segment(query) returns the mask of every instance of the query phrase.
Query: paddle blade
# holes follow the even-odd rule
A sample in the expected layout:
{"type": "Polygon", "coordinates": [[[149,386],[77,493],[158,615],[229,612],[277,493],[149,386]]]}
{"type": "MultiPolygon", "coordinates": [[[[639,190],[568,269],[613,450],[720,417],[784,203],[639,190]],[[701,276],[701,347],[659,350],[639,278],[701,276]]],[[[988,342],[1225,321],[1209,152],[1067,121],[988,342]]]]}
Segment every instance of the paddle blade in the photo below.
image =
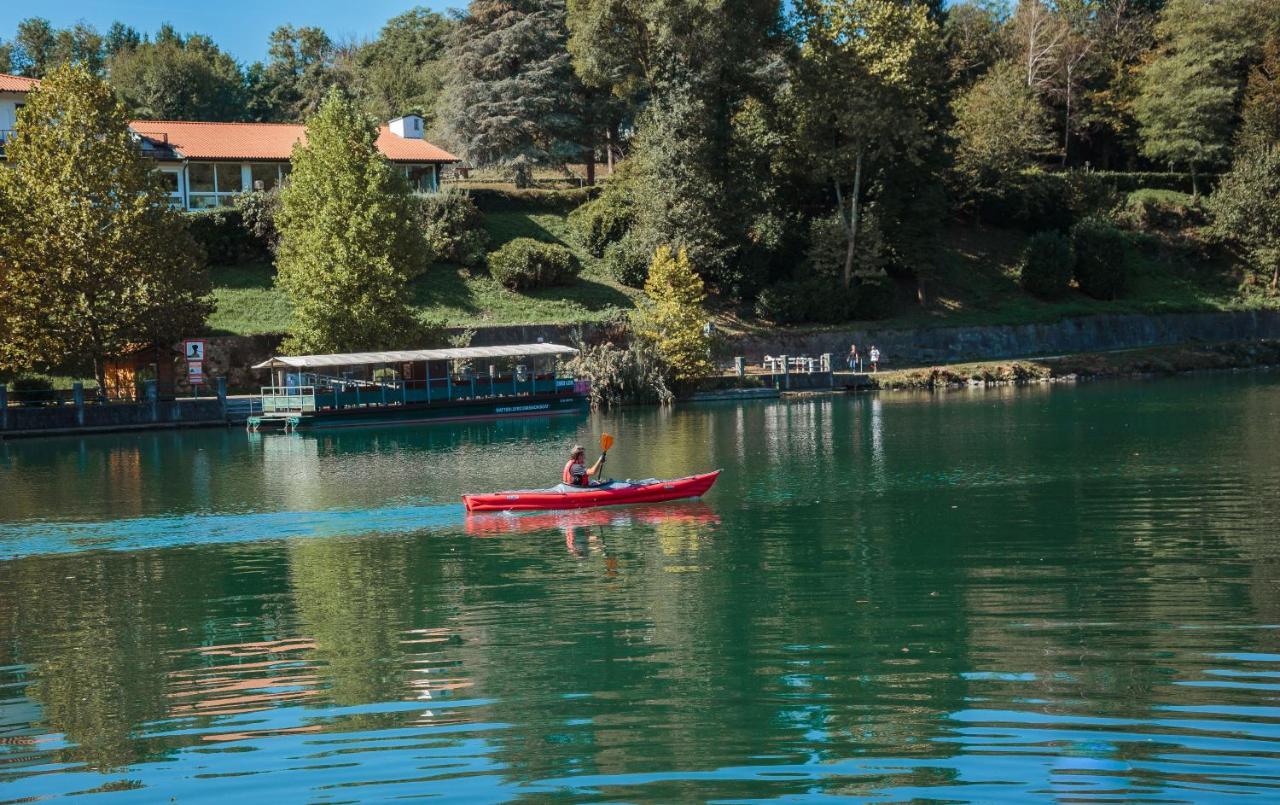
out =
{"type": "Polygon", "coordinates": [[[615,440],[613,436],[607,433],[603,433],[600,442],[602,452],[607,452],[613,445],[615,440]]]}

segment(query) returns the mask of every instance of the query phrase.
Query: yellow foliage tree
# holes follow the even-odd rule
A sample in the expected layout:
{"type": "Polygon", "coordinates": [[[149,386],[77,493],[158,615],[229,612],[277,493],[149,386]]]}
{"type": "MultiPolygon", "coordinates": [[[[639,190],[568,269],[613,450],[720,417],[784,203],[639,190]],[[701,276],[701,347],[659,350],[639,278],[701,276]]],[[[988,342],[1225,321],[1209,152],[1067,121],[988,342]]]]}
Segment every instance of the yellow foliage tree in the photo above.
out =
{"type": "Polygon", "coordinates": [[[652,344],[662,359],[669,363],[676,381],[694,380],[712,373],[713,367],[710,358],[710,338],[703,328],[707,318],[703,305],[705,290],[703,280],[695,273],[685,250],[673,251],[665,244],[656,250],[644,288],[650,301],[636,315],[636,329],[640,337],[652,344]]]}

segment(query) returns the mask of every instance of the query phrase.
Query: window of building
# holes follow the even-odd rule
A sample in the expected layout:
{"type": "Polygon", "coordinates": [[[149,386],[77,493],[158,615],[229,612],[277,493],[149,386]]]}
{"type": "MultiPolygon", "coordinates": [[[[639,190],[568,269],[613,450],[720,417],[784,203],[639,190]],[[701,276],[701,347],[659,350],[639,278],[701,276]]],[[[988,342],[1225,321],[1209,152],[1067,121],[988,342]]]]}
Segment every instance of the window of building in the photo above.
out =
{"type": "Polygon", "coordinates": [[[217,192],[221,194],[242,192],[244,190],[242,176],[241,164],[217,163],[216,168],[217,192]]]}
{"type": "Polygon", "coordinates": [[[255,163],[250,166],[252,189],[270,190],[278,184],[280,179],[280,168],[278,164],[270,163],[255,163]]]}
{"type": "Polygon", "coordinates": [[[210,163],[189,163],[188,168],[188,182],[190,193],[216,193],[214,166],[210,163]]]}
{"type": "Polygon", "coordinates": [[[193,162],[188,164],[188,206],[193,209],[206,209],[221,206],[229,206],[233,204],[235,195],[243,191],[242,167],[240,163],[207,163],[193,162]]]}

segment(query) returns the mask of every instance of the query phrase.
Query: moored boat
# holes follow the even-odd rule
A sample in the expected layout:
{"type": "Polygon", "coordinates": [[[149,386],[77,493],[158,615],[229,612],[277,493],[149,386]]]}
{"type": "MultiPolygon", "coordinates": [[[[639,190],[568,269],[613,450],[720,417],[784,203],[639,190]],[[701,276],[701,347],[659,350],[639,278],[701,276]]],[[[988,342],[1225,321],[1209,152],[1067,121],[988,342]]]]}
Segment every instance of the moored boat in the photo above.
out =
{"type": "Polygon", "coordinates": [[[699,497],[712,487],[721,471],[715,471],[672,480],[614,481],[588,487],[575,487],[562,484],[549,489],[508,491],[485,494],[463,494],[463,502],[468,512],[485,511],[554,510],[576,509],[640,503],[652,503],[699,497]]]}

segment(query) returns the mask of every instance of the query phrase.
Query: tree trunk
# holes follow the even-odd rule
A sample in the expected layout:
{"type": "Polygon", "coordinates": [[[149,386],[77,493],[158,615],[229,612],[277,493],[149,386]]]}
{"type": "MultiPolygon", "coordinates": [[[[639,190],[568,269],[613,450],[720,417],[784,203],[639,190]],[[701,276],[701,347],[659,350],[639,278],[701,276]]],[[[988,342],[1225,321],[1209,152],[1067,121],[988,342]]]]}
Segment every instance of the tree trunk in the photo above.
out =
{"type": "Polygon", "coordinates": [[[105,373],[105,361],[96,348],[93,358],[93,364],[95,379],[98,385],[97,398],[104,401],[106,400],[107,388],[105,373]]]}
{"type": "Polygon", "coordinates": [[[596,155],[594,143],[586,149],[586,182],[587,186],[594,186],[596,179],[596,155]]]}
{"type": "MultiPolygon", "coordinates": [[[[853,269],[856,247],[860,209],[860,191],[863,156],[860,149],[855,160],[855,175],[850,200],[850,206],[849,221],[846,227],[847,241],[847,246],[843,277],[843,284],[846,289],[851,286],[853,269]]],[[[837,182],[837,193],[839,199],[839,186],[837,182]]],[[[843,216],[843,207],[840,212],[843,216]]]]}
{"type": "Polygon", "coordinates": [[[1062,160],[1062,167],[1066,168],[1068,164],[1069,143],[1070,133],[1071,103],[1071,67],[1067,68],[1067,81],[1065,101],[1064,136],[1064,148],[1062,160]]]}
{"type": "Polygon", "coordinates": [[[1193,191],[1193,200],[1198,199],[1198,184],[1197,180],[1196,167],[1194,162],[1188,164],[1191,176],[1193,191]]]}
{"type": "Polygon", "coordinates": [[[1280,263],[1277,263],[1273,270],[1273,274],[1271,282],[1271,288],[1274,292],[1280,285],[1280,263]]]}

